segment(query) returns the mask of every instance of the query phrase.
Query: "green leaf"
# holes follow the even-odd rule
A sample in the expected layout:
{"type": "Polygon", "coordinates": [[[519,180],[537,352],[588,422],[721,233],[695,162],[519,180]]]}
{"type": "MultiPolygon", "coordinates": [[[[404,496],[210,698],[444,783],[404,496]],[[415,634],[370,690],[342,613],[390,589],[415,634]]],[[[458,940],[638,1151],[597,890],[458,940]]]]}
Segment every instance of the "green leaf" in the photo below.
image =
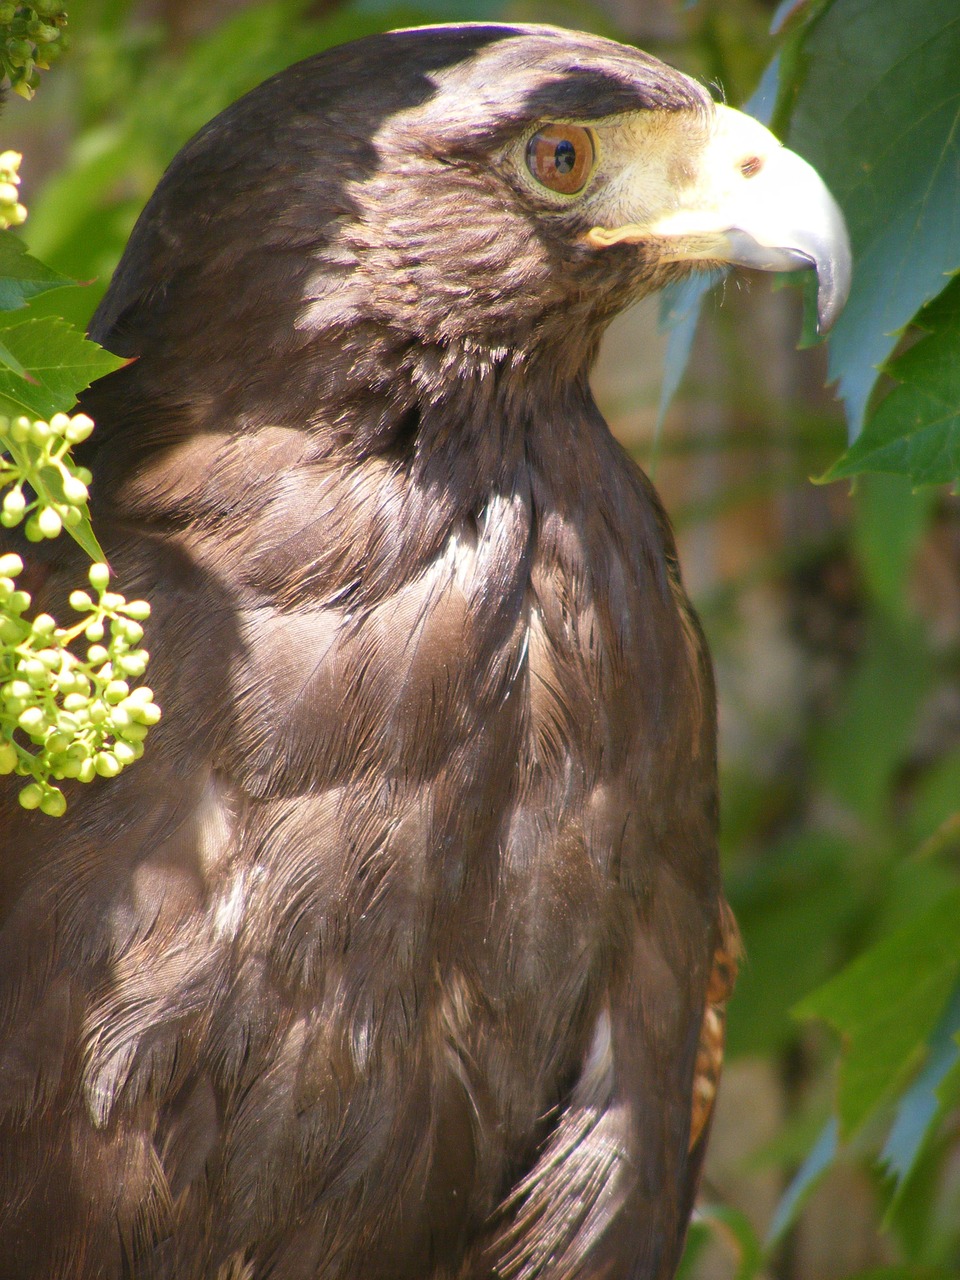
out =
{"type": "Polygon", "coordinates": [[[839,1119],[845,1136],[856,1131],[902,1079],[923,1051],[960,972],[960,887],[944,894],[940,901],[876,944],[834,978],[795,1007],[795,1016],[820,1018],[831,1024],[844,1038],[838,1097],[839,1119]]]}
{"type": "Polygon", "coordinates": [[[950,483],[960,479],[960,275],[934,301],[921,312],[914,323],[925,333],[914,345],[887,366],[887,372],[900,383],[880,403],[857,440],[826,476],[829,481],[866,471],[900,473],[916,484],[950,483]]]}
{"type": "Polygon", "coordinates": [[[787,142],[817,168],[844,210],[855,256],[851,296],[830,337],[830,376],[838,379],[854,435],[859,431],[878,367],[888,358],[902,330],[922,306],[942,291],[945,277],[960,268],[960,127],[960,28],[956,0],[837,0],[794,35],[798,47],[789,65],[805,70],[801,80],[785,75],[780,105],[791,110],[787,142]]]}
{"type": "Polygon", "coordinates": [[[8,230],[0,230],[0,311],[9,311],[21,308],[32,298],[50,290],[76,284],[73,280],[46,266],[29,255],[22,240],[8,230]]]}
{"type": "Polygon", "coordinates": [[[933,763],[918,779],[912,809],[908,821],[908,836],[914,845],[924,844],[921,856],[936,856],[941,850],[955,848],[957,828],[960,821],[960,746],[933,763]]]}
{"type": "Polygon", "coordinates": [[[34,380],[29,382],[9,369],[0,369],[0,413],[12,417],[22,414],[47,419],[56,412],[69,411],[74,405],[77,395],[95,379],[121,367],[126,362],[95,344],[65,322],[52,317],[0,324],[0,340],[34,380]]]}
{"type": "Polygon", "coordinates": [[[659,330],[668,334],[668,343],[664,361],[656,429],[659,436],[668,409],[678,389],[687,367],[705,295],[723,279],[726,273],[721,270],[712,270],[697,273],[679,282],[667,286],[662,292],[660,300],[659,330]]]}
{"type": "Polygon", "coordinates": [[[916,625],[900,624],[879,612],[872,620],[861,659],[847,683],[838,713],[815,730],[811,743],[819,783],[871,825],[878,826],[888,821],[891,779],[906,757],[922,703],[930,688],[932,679],[931,661],[923,629],[916,625]]]}
{"type": "Polygon", "coordinates": [[[695,1216],[690,1223],[685,1242],[684,1251],[676,1273],[675,1280],[695,1280],[699,1273],[699,1261],[704,1249],[710,1241],[712,1233],[706,1224],[699,1222],[695,1216]]]}
{"type": "Polygon", "coordinates": [[[107,279],[116,264],[137,215],[177,150],[204,124],[238,97],[291,63],[323,49],[375,31],[457,17],[453,4],[430,6],[391,4],[368,9],[347,4],[336,8],[321,20],[310,15],[317,8],[303,0],[275,0],[244,7],[197,39],[144,63],[133,91],[121,103],[121,115],[83,133],[60,170],[30,204],[31,243],[38,254],[82,279],[107,279]]]}
{"type": "Polygon", "coordinates": [[[844,1280],[957,1280],[956,1272],[941,1268],[906,1264],[886,1267],[872,1267],[846,1276],[844,1280]]]}
{"type": "MultiPolygon", "coordinates": [[[[40,466],[41,451],[39,447],[29,442],[20,443],[5,439],[4,447],[23,472],[30,471],[30,485],[36,489],[38,497],[47,504],[52,502],[67,504],[63,489],[63,478],[57,469],[48,465],[40,466]]],[[[92,529],[87,503],[78,508],[82,513],[79,525],[64,525],[65,530],[93,561],[105,561],[106,557],[92,529]]]]}
{"type": "Polygon", "coordinates": [[[797,1038],[798,1028],[787,1012],[793,1004],[826,979],[837,966],[838,938],[856,910],[854,891],[847,868],[854,854],[849,844],[832,835],[807,830],[775,850],[747,877],[735,877],[730,886],[730,897],[743,935],[747,960],[738,977],[735,1000],[731,1001],[727,1015],[727,1051],[730,1057],[778,1051],[797,1038]]]}
{"type": "Polygon", "coordinates": [[[907,478],[890,475],[868,475],[858,481],[855,497],[854,547],[871,595],[890,617],[904,621],[913,613],[908,578],[929,523],[937,492],[928,488],[918,492],[912,490],[907,478]]]}
{"type": "Polygon", "coordinates": [[[838,1128],[836,1118],[831,1116],[822,1130],[817,1140],[780,1199],[769,1227],[765,1244],[768,1249],[773,1247],[793,1224],[815,1186],[832,1165],[838,1151],[838,1128]]]}
{"type": "Polygon", "coordinates": [[[0,342],[0,363],[10,369],[19,376],[29,381],[31,376],[27,372],[9,349],[0,342]]]}
{"type": "Polygon", "coordinates": [[[750,1221],[742,1211],[726,1205],[703,1205],[697,1210],[696,1221],[708,1229],[735,1260],[734,1280],[752,1280],[760,1274],[763,1263],[763,1252],[750,1221]]]}
{"type": "Polygon", "coordinates": [[[960,1063],[960,1053],[955,1036],[960,1027],[960,984],[954,990],[946,1010],[930,1038],[928,1059],[923,1069],[899,1100],[895,1118],[879,1158],[894,1179],[899,1193],[914,1169],[928,1137],[937,1124],[945,1108],[939,1092],[944,1083],[960,1063]]]}

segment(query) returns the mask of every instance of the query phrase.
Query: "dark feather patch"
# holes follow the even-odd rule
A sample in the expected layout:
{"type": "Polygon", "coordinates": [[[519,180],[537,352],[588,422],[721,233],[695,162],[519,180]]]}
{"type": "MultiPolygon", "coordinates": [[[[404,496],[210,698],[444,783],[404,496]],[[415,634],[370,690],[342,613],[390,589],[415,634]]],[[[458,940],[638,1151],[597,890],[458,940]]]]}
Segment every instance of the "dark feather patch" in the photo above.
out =
{"type": "MultiPolygon", "coordinates": [[[[317,56],[271,80],[206,127],[177,157],[140,220],[92,332],[135,362],[93,386],[83,403],[99,424],[83,455],[96,469],[93,516],[122,591],[152,599],[150,682],[165,713],[136,769],[74,791],[59,822],[22,810],[9,786],[0,800],[0,1259],[17,1259],[17,1280],[307,1280],[667,1279],[679,1254],[704,1142],[690,1127],[695,1070],[721,916],[717,863],[713,686],[703,640],[681,588],[670,527],[648,483],[613,441],[591,398],[586,377],[608,318],[663,277],[643,258],[586,256],[568,223],[547,223],[497,166],[498,149],[546,116],[709,109],[699,87],[638,51],[548,28],[471,26],[389,34],[317,56]]],[[[52,554],[37,606],[57,609],[82,568],[67,548],[52,554]]]]}

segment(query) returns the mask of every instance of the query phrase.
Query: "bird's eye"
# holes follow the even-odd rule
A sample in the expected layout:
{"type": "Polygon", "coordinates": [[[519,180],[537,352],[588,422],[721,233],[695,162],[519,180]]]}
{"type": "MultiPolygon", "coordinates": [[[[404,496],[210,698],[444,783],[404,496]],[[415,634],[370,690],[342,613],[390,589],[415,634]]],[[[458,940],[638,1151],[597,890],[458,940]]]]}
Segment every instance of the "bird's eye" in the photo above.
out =
{"type": "Polygon", "coordinates": [[[526,161],[529,171],[538,182],[555,192],[567,195],[577,194],[585,185],[594,164],[594,147],[590,131],[572,124],[552,124],[544,127],[531,137],[526,147],[526,161]]]}

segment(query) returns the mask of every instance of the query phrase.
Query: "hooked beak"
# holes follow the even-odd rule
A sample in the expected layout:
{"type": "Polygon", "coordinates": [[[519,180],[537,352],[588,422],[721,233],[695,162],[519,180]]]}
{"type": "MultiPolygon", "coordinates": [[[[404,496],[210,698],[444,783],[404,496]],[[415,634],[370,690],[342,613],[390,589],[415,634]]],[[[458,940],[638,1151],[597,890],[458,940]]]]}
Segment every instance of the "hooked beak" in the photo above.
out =
{"type": "Polygon", "coordinates": [[[585,239],[598,249],[617,243],[646,241],[655,245],[662,261],[708,264],[725,263],[770,271],[790,271],[814,267],[818,278],[818,331],[830,329],[848,297],[851,273],[851,251],[842,213],[817,172],[797,154],[784,147],[763,125],[746,115],[718,103],[714,129],[699,158],[692,180],[681,188],[676,206],[641,223],[627,223],[614,228],[593,227],[585,239]]]}

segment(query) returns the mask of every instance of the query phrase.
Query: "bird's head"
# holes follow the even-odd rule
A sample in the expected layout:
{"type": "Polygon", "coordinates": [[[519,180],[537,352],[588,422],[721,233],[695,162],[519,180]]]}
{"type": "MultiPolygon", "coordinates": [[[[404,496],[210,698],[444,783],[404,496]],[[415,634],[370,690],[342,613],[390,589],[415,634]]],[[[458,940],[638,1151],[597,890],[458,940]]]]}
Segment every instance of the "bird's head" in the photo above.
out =
{"type": "Polygon", "coordinates": [[[368,381],[384,368],[381,348],[365,362],[374,332],[442,363],[451,351],[488,363],[546,358],[580,377],[605,323],[625,305],[696,267],[730,263],[771,270],[813,267],[819,276],[821,327],[828,327],[845,298],[851,268],[841,212],[814,170],[756,121],[713,101],[700,85],[645,54],[600,38],[547,27],[468,25],[402,31],[376,36],[318,55],[267,81],[208,125],[177,157],[146,209],[92,331],[107,347],[160,364],[190,343],[192,373],[210,398],[268,386],[274,400],[278,365],[287,369],[295,411],[302,414],[332,377],[368,381]],[[330,335],[341,353],[331,364],[330,335]]]}

